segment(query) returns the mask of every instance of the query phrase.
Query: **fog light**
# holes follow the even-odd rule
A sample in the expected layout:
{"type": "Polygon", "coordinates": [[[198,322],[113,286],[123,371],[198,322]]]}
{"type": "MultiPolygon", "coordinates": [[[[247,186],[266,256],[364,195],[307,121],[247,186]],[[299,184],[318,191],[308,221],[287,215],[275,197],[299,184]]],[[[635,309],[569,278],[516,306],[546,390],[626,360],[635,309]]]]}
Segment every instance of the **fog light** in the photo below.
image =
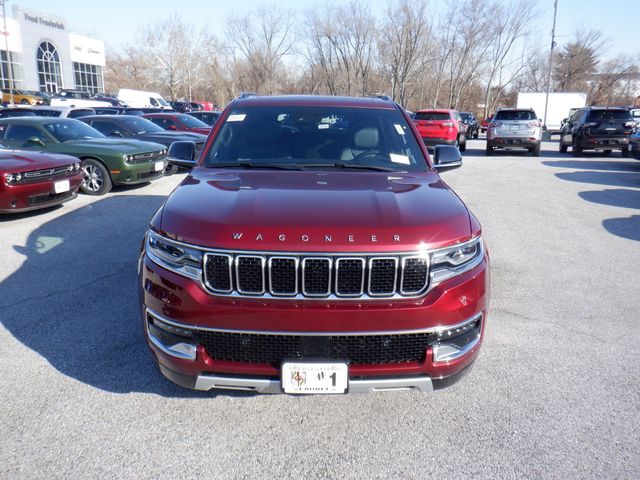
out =
{"type": "Polygon", "coordinates": [[[482,314],[460,324],[450,327],[443,327],[436,332],[437,340],[432,346],[434,362],[447,362],[455,360],[467,354],[480,340],[482,324],[482,314]]]}
{"type": "Polygon", "coordinates": [[[150,341],[158,348],[165,353],[178,358],[190,360],[196,360],[196,355],[197,345],[189,341],[193,333],[189,330],[180,328],[160,320],[148,314],[147,317],[147,330],[150,341]]]}

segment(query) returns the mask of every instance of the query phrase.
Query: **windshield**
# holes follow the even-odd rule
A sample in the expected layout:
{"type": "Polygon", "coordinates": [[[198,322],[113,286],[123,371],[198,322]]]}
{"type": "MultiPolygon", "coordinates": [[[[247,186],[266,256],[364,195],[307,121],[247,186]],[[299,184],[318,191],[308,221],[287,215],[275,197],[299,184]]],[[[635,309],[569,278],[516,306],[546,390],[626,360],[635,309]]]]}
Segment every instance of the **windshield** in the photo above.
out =
{"type": "Polygon", "coordinates": [[[404,117],[399,110],[312,106],[276,106],[272,107],[248,107],[235,109],[229,114],[205,160],[205,165],[209,167],[242,165],[251,163],[251,167],[262,164],[285,168],[354,168],[391,171],[423,171],[427,169],[427,163],[404,117]]]}
{"type": "Polygon", "coordinates": [[[216,121],[220,115],[220,113],[218,112],[195,112],[199,115],[198,116],[193,118],[197,118],[205,123],[209,126],[213,126],[213,125],[216,121]]]}
{"type": "Polygon", "coordinates": [[[71,119],[61,119],[61,120],[44,124],[44,127],[57,141],[62,142],[73,140],[77,140],[95,138],[105,138],[103,134],[84,123],[80,121],[71,119]]]}
{"type": "Polygon", "coordinates": [[[515,120],[536,120],[537,118],[535,112],[528,110],[503,110],[499,111],[494,115],[493,120],[508,120],[506,121],[515,120]]]}
{"type": "Polygon", "coordinates": [[[460,114],[463,119],[467,121],[471,121],[474,119],[473,115],[469,113],[461,112],[460,114]]]}
{"type": "Polygon", "coordinates": [[[210,126],[190,115],[179,115],[178,118],[180,122],[189,128],[208,128],[210,126]]]}
{"type": "Polygon", "coordinates": [[[150,121],[145,118],[137,117],[130,117],[128,118],[122,118],[122,122],[131,130],[137,134],[152,133],[161,132],[165,132],[165,130],[157,125],[150,121]]]}
{"type": "Polygon", "coordinates": [[[447,112],[416,112],[414,120],[442,120],[446,121],[451,120],[451,115],[447,112]]]}
{"type": "Polygon", "coordinates": [[[612,120],[631,120],[631,115],[629,111],[623,110],[591,110],[588,117],[588,121],[592,122],[596,122],[612,120]]]}
{"type": "Polygon", "coordinates": [[[155,99],[160,105],[165,106],[169,106],[169,104],[161,97],[156,97],[155,99]]]}

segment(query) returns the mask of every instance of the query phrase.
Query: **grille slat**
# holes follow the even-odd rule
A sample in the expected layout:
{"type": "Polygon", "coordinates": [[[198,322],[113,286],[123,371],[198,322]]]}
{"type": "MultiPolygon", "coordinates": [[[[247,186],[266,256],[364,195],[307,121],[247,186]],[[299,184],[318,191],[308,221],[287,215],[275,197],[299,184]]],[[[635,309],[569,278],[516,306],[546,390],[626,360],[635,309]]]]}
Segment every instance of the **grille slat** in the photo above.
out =
{"type": "Polygon", "coordinates": [[[335,297],[356,298],[362,297],[379,298],[399,296],[415,296],[421,294],[427,289],[429,281],[429,265],[428,258],[423,256],[405,255],[383,257],[369,256],[310,256],[266,254],[216,253],[205,253],[204,268],[204,284],[212,293],[257,296],[267,294],[277,297],[337,298],[335,297]]]}
{"type": "Polygon", "coordinates": [[[270,364],[278,367],[284,360],[322,358],[328,360],[343,360],[355,364],[388,364],[424,361],[426,350],[432,334],[424,333],[387,335],[319,336],[276,335],[207,331],[196,331],[195,340],[204,345],[208,355],[214,360],[270,364]]]}

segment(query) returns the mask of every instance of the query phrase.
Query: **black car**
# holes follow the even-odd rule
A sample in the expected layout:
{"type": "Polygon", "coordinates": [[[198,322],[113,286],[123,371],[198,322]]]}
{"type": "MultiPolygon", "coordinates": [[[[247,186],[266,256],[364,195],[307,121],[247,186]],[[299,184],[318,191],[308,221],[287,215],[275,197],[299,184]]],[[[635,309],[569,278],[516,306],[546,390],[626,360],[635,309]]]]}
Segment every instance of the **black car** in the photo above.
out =
{"type": "Polygon", "coordinates": [[[185,113],[189,112],[193,110],[192,104],[190,102],[172,101],[168,103],[170,104],[170,106],[176,111],[178,112],[185,113]]]}
{"type": "Polygon", "coordinates": [[[0,110],[0,118],[17,117],[32,116],[36,116],[32,109],[24,108],[4,108],[0,110]]]}
{"type": "Polygon", "coordinates": [[[125,109],[124,107],[112,106],[114,107],[93,107],[94,110],[96,115],[114,115],[123,114],[123,113],[125,109]]]}
{"type": "MultiPolygon", "coordinates": [[[[127,115],[97,115],[79,118],[83,121],[106,136],[111,137],[132,138],[145,141],[158,143],[169,147],[173,142],[180,141],[185,141],[194,142],[195,146],[195,151],[198,152],[202,149],[206,136],[198,133],[169,131],[165,130],[148,120],[137,116],[127,115]]],[[[168,159],[170,163],[167,173],[174,173],[180,167],[191,168],[195,162],[186,162],[173,159],[168,159]]]]}
{"type": "Polygon", "coordinates": [[[188,115],[192,116],[197,119],[210,126],[213,126],[219,117],[222,112],[216,111],[190,111],[185,113],[189,114],[188,115]]]}
{"type": "Polygon", "coordinates": [[[620,150],[624,156],[629,156],[628,145],[635,123],[631,114],[627,109],[611,107],[587,107],[576,110],[562,127],[559,145],[559,151],[565,153],[571,146],[574,157],[582,154],[583,150],[591,150],[602,151],[606,154],[610,154],[612,150],[620,150]]]}
{"type": "Polygon", "coordinates": [[[121,114],[135,116],[140,116],[147,113],[172,113],[177,111],[173,109],[151,108],[139,108],[129,107],[122,110],[121,114]]]}
{"type": "Polygon", "coordinates": [[[479,136],[480,125],[477,119],[473,113],[469,112],[459,112],[463,122],[467,125],[467,138],[472,138],[477,139],[479,136]]]}

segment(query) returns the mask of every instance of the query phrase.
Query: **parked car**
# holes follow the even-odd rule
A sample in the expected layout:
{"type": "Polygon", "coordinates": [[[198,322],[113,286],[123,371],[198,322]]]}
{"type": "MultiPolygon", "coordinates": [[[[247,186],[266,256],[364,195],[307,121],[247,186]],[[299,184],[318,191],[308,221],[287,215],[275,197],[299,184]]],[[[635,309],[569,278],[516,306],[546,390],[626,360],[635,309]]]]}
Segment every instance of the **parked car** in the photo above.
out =
{"type": "Polygon", "coordinates": [[[113,106],[115,107],[97,107],[93,108],[94,111],[96,115],[119,115],[124,114],[125,111],[125,107],[119,107],[113,106]]]}
{"type": "Polygon", "coordinates": [[[17,107],[13,108],[6,108],[0,109],[0,118],[22,117],[31,116],[35,116],[35,114],[31,108],[24,108],[17,107]]]}
{"type": "Polygon", "coordinates": [[[129,106],[124,101],[120,100],[114,95],[108,95],[103,93],[99,93],[92,96],[94,100],[106,102],[111,104],[111,106],[118,107],[125,107],[129,106]]]}
{"type": "MultiPolygon", "coordinates": [[[[463,375],[479,353],[485,329],[489,292],[488,259],[477,220],[436,171],[460,166],[463,160],[457,147],[436,145],[433,163],[413,123],[396,103],[384,99],[309,96],[245,97],[229,103],[222,115],[225,121],[206,145],[196,165],[150,222],[139,261],[139,282],[145,335],[154,361],[164,376],[179,385],[200,390],[232,388],[261,392],[293,394],[367,392],[410,388],[426,392],[449,385],[463,375]]],[[[190,155],[189,142],[176,142],[169,148],[173,156],[190,155]]]]}
{"type": "Polygon", "coordinates": [[[101,195],[110,191],[113,185],[145,183],[163,176],[166,165],[166,148],[156,143],[109,138],[79,120],[66,118],[27,117],[0,119],[0,143],[13,148],[68,154],[80,159],[84,175],[84,181],[81,187],[83,192],[92,195],[101,195]]]}
{"type": "Polygon", "coordinates": [[[486,155],[493,155],[494,149],[507,149],[522,148],[527,149],[533,156],[539,156],[540,152],[542,135],[542,125],[535,112],[531,109],[505,108],[501,108],[496,111],[487,130],[486,155]]]}
{"type": "Polygon", "coordinates": [[[177,113],[172,109],[147,108],[138,108],[128,107],[123,109],[121,113],[126,115],[130,115],[139,116],[149,113],[177,113]]]}
{"type": "Polygon", "coordinates": [[[640,129],[637,129],[631,134],[627,148],[626,156],[632,157],[640,160],[640,129]]]}
{"type": "Polygon", "coordinates": [[[210,111],[219,110],[216,104],[215,106],[212,102],[206,101],[197,101],[194,103],[196,103],[201,106],[201,109],[205,111],[210,111]]]}
{"type": "Polygon", "coordinates": [[[46,105],[50,105],[51,95],[47,92],[35,91],[27,90],[23,90],[27,93],[34,96],[38,97],[41,101],[42,102],[38,104],[46,105]]]}
{"type": "Polygon", "coordinates": [[[415,112],[414,121],[421,136],[425,144],[429,146],[440,145],[452,145],[458,147],[460,151],[466,151],[466,133],[467,127],[462,121],[460,114],[456,110],[444,109],[423,109],[415,112]]]}
{"type": "Polygon", "coordinates": [[[560,133],[562,130],[562,129],[575,112],[579,110],[581,108],[575,107],[577,108],[570,108],[569,112],[567,116],[567,117],[562,119],[560,129],[560,133]]]}
{"type": "Polygon", "coordinates": [[[172,101],[168,103],[171,107],[171,108],[178,112],[183,113],[189,112],[193,109],[191,104],[190,102],[178,101],[172,101]]]}
{"type": "Polygon", "coordinates": [[[61,90],[60,92],[52,97],[50,103],[51,106],[75,107],[89,108],[98,107],[107,107],[112,106],[110,102],[94,100],[89,92],[78,90],[61,90]]]}
{"type": "Polygon", "coordinates": [[[481,133],[485,133],[488,128],[490,123],[491,123],[493,116],[494,115],[491,115],[482,120],[480,127],[480,131],[481,133]]]}
{"type": "Polygon", "coordinates": [[[612,107],[585,107],[576,111],[563,126],[559,146],[559,151],[565,153],[571,146],[574,157],[581,155],[584,150],[591,150],[602,151],[606,154],[610,154],[612,150],[620,150],[625,157],[629,155],[628,147],[630,135],[636,124],[628,109],[612,107]]]}
{"type": "Polygon", "coordinates": [[[34,95],[29,92],[15,89],[11,90],[7,88],[2,88],[2,102],[11,102],[11,96],[10,92],[13,91],[13,100],[14,104],[35,105],[42,104],[43,100],[41,97],[34,95]]]}
{"type": "MultiPolygon", "coordinates": [[[[102,115],[100,116],[92,116],[80,118],[81,120],[108,137],[133,138],[140,140],[158,143],[168,147],[174,142],[179,141],[189,141],[194,142],[196,154],[202,149],[206,136],[198,133],[171,131],[165,130],[145,118],[125,115],[102,115]]],[[[190,168],[195,164],[195,160],[190,162],[167,160],[174,166],[167,171],[174,174],[178,167],[190,168]]]]}
{"type": "Polygon", "coordinates": [[[34,107],[32,110],[36,116],[67,118],[78,118],[90,115],[95,115],[95,110],[91,108],[58,107],[54,106],[44,106],[40,107],[34,107]]]}
{"type": "Polygon", "coordinates": [[[220,111],[189,111],[188,114],[204,123],[209,126],[212,127],[220,116],[220,111]]]}
{"type": "Polygon", "coordinates": [[[56,206],[75,198],[84,176],[77,158],[67,155],[0,149],[0,213],[17,213],[56,206]]]}
{"type": "Polygon", "coordinates": [[[165,130],[189,132],[199,133],[207,136],[212,128],[205,123],[198,120],[192,116],[187,114],[173,113],[150,113],[141,115],[151,121],[165,130]]]}
{"type": "Polygon", "coordinates": [[[467,128],[467,138],[472,138],[477,139],[479,136],[479,132],[480,126],[478,121],[474,114],[470,112],[460,112],[461,119],[466,124],[467,128]]]}

